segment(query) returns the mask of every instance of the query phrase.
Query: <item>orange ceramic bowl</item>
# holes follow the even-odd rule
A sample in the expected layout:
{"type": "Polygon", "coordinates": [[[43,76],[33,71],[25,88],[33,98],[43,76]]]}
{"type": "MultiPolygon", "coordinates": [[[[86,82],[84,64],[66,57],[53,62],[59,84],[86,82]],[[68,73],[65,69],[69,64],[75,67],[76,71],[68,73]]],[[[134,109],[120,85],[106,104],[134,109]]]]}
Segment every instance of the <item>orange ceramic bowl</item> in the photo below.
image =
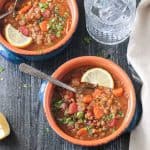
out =
{"type": "Polygon", "coordinates": [[[128,96],[128,106],[127,113],[123,122],[121,126],[112,134],[108,136],[101,139],[93,140],[87,141],[89,140],[83,140],[77,139],[66,134],[57,124],[53,116],[52,111],[52,106],[51,104],[54,91],[54,87],[52,84],[48,83],[45,90],[44,95],[44,110],[49,124],[56,133],[64,139],[74,144],[85,146],[93,146],[105,144],[115,139],[116,138],[125,131],[131,122],[134,115],[136,104],[135,92],[131,81],[125,72],[117,65],[111,61],[103,58],[92,56],[82,56],[84,57],[79,57],[71,60],[67,62],[62,65],[54,72],[52,76],[57,79],[60,80],[68,73],[73,70],[79,67],[87,65],[95,67],[101,67],[105,69],[111,73],[116,78],[121,81],[126,93],[128,96]]]}
{"type": "MultiPolygon", "coordinates": [[[[72,18],[72,22],[71,27],[69,31],[65,37],[63,39],[53,46],[52,46],[49,48],[43,49],[42,52],[38,51],[32,51],[27,49],[23,49],[17,48],[9,44],[2,35],[0,32],[0,43],[2,44],[8,49],[13,52],[17,54],[27,56],[25,55],[29,56],[33,56],[44,55],[59,49],[65,45],[69,40],[72,36],[76,29],[78,23],[78,19],[79,17],[77,4],[76,0],[69,0],[67,1],[71,11],[72,18]]],[[[0,3],[0,8],[1,10],[3,6],[7,0],[1,0],[0,3]]]]}

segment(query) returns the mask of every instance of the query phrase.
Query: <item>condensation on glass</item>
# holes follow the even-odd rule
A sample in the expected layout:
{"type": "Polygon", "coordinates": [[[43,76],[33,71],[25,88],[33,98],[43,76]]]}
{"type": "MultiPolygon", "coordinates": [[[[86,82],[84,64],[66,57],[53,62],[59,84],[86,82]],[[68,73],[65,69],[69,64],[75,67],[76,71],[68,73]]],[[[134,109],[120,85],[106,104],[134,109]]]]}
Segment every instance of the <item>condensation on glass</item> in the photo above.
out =
{"type": "Polygon", "coordinates": [[[100,43],[111,45],[117,44],[120,43],[129,37],[131,31],[135,16],[136,8],[136,0],[84,0],[84,4],[86,17],[86,24],[87,30],[89,33],[91,37],[100,43]]]}

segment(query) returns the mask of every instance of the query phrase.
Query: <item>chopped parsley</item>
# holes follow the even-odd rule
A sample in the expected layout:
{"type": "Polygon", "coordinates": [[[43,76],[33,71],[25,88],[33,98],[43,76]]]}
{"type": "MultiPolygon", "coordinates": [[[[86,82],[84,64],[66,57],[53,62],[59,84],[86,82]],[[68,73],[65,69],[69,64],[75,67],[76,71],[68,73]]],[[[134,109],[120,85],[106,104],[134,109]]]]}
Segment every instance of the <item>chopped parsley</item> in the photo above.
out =
{"type": "Polygon", "coordinates": [[[55,36],[59,38],[60,37],[62,36],[62,31],[64,30],[65,24],[65,20],[67,20],[63,17],[61,16],[57,16],[55,17],[50,20],[49,21],[48,28],[49,32],[54,34],[55,36]]]}
{"type": "Polygon", "coordinates": [[[90,44],[92,40],[91,37],[87,36],[86,35],[83,39],[83,42],[86,44],[90,44]]]}
{"type": "Polygon", "coordinates": [[[54,7],[54,11],[57,15],[59,12],[59,7],[57,6],[54,7]]]}
{"type": "Polygon", "coordinates": [[[61,100],[54,100],[54,106],[56,109],[60,109],[61,104],[62,106],[63,101],[61,100]]]}
{"type": "Polygon", "coordinates": [[[114,119],[115,115],[112,113],[109,114],[102,117],[104,118],[101,118],[105,121],[109,121],[113,119],[114,119]]]}
{"type": "Polygon", "coordinates": [[[79,119],[83,119],[84,117],[84,112],[77,112],[76,117],[79,119]]]}
{"type": "Polygon", "coordinates": [[[0,67],[0,73],[2,73],[5,69],[1,66],[0,67]]]}
{"type": "Polygon", "coordinates": [[[71,125],[75,125],[73,124],[75,123],[72,117],[66,117],[58,119],[59,122],[63,124],[71,125]]]}
{"type": "Polygon", "coordinates": [[[113,134],[116,130],[115,126],[113,129],[112,127],[112,132],[113,134]]]}
{"type": "Polygon", "coordinates": [[[40,2],[39,5],[40,10],[41,8],[41,12],[44,12],[49,6],[49,4],[48,3],[44,3],[40,2]]]}
{"type": "Polygon", "coordinates": [[[124,117],[124,113],[121,111],[119,111],[118,114],[121,118],[124,117]]]}
{"type": "Polygon", "coordinates": [[[86,126],[87,132],[88,130],[89,135],[92,135],[93,133],[93,127],[91,126],[86,126]]]}
{"type": "Polygon", "coordinates": [[[32,86],[25,83],[23,84],[23,88],[30,88],[32,86]]]}

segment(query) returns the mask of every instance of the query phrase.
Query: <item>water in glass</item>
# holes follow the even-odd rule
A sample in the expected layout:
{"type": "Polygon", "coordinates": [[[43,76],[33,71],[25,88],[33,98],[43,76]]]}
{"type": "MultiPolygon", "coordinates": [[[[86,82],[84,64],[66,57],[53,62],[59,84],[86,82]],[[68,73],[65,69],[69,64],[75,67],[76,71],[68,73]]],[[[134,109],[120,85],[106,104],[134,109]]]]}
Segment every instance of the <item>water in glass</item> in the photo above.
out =
{"type": "Polygon", "coordinates": [[[136,0],[84,0],[85,13],[86,17],[86,26],[89,33],[95,40],[101,43],[110,45],[117,44],[125,40],[129,35],[131,31],[132,26],[134,21],[136,8],[136,0]]]}

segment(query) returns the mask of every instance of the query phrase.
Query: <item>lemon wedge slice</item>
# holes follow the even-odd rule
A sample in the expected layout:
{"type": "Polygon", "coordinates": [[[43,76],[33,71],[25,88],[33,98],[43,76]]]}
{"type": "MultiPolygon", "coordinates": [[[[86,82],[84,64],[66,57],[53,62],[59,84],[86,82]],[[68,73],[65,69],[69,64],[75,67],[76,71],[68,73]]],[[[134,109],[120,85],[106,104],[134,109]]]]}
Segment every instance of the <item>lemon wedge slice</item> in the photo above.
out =
{"type": "Polygon", "coordinates": [[[114,81],[110,73],[107,71],[101,68],[94,68],[87,70],[83,75],[81,79],[81,82],[85,82],[93,84],[97,84],[97,85],[106,87],[110,88],[114,88],[114,81]]]}
{"type": "Polygon", "coordinates": [[[10,128],[8,123],[5,117],[1,112],[0,115],[0,140],[4,139],[6,137],[10,134],[10,128]]]}
{"type": "Polygon", "coordinates": [[[32,43],[32,38],[30,37],[28,37],[24,35],[16,29],[10,24],[9,24],[7,25],[6,26],[4,32],[5,32],[5,36],[8,42],[13,46],[20,48],[24,48],[28,46],[32,43]]]}

